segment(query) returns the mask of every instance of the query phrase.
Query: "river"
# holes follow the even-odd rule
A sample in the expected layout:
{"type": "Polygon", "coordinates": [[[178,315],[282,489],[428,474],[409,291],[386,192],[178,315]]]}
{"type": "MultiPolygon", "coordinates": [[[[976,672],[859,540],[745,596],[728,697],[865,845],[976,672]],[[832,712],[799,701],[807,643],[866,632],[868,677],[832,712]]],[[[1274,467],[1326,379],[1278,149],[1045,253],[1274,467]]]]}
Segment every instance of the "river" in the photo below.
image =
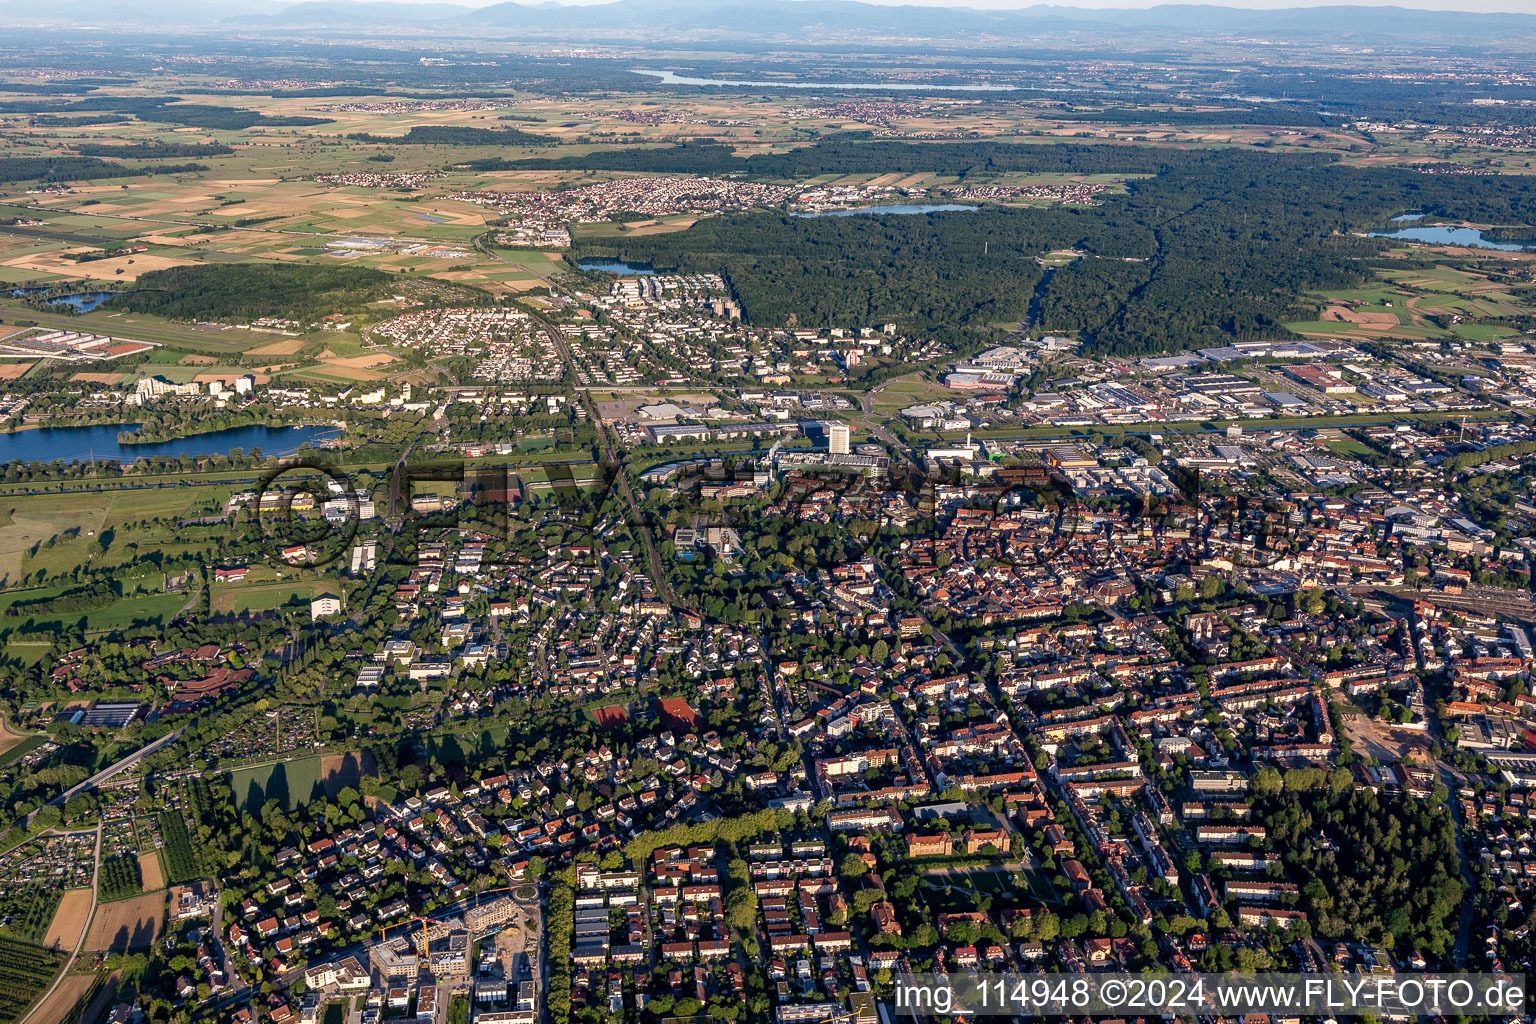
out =
{"type": "Polygon", "coordinates": [[[42,462],[62,460],[66,463],[117,460],[125,465],[140,458],[189,455],[194,457],[227,453],[236,447],[248,452],[258,447],[264,455],[290,455],[306,441],[313,445],[325,438],[335,436],[336,428],[327,426],[272,427],[259,425],[233,428],[168,441],[139,444],[123,444],[117,439],[120,431],[137,431],[137,425],[98,425],[77,427],[41,428],[0,434],[0,463],[13,461],[42,462]]]}
{"type": "Polygon", "coordinates": [[[1053,267],[1046,267],[1032,294],[1024,321],[1020,325],[1020,330],[1029,328],[1037,321],[1045,292],[1057,268],[1053,267]]]}
{"type": "MultiPolygon", "coordinates": [[[[981,83],[948,85],[916,82],[813,82],[738,80],[684,76],[672,72],[635,68],[630,71],[658,79],[662,85],[714,86],[772,88],[895,91],[1004,92],[1019,91],[1019,86],[981,83]]],[[[1076,89],[1032,87],[1030,91],[1081,91],[1076,89]]]]}

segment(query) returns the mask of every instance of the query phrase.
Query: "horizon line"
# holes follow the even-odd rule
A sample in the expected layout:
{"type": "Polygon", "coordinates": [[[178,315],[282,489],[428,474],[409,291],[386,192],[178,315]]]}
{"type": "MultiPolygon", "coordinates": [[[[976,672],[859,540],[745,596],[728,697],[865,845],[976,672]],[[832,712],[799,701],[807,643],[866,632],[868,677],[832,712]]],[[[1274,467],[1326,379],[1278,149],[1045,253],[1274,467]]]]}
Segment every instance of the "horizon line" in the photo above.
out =
{"type": "MultiPolygon", "coordinates": [[[[1217,2],[1206,0],[1042,0],[1021,3],[1016,0],[871,0],[842,0],[848,2],[888,7],[920,7],[964,9],[1000,13],[1047,9],[1079,11],[1153,10],[1164,7],[1195,7],[1256,13],[1274,13],[1325,8],[1348,9],[1391,9],[1414,13],[1451,13],[1497,15],[1536,16],[1536,0],[1514,0],[1514,6],[1499,0],[1411,0],[1344,0],[1247,0],[1243,2],[1217,2]]],[[[293,8],[321,4],[398,4],[406,6],[438,6],[468,10],[479,10],[508,3],[530,8],[545,6],[573,7],[614,5],[626,0],[271,0],[272,6],[293,8]]],[[[827,2],[823,0],[788,0],[795,3],[827,2]]],[[[689,0],[677,0],[680,6],[689,0]]]]}

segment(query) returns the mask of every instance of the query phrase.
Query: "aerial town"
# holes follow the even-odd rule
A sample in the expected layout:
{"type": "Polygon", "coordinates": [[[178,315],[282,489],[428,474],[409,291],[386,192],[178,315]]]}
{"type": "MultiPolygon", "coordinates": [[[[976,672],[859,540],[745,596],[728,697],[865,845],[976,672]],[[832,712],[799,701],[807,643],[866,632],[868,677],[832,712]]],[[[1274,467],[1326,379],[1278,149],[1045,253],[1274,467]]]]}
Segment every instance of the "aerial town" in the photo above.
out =
{"type": "Polygon", "coordinates": [[[1499,993],[1536,971],[1536,211],[1527,15],[1400,11],[1392,27],[1349,5],[1317,12],[1327,44],[1276,12],[1201,7],[1192,27],[1158,8],[1099,17],[1060,7],[1048,37],[1028,11],[825,6],[813,25],[791,0],[757,9],[494,5],[210,4],[208,12],[124,12],[116,30],[68,0],[70,15],[10,10],[0,93],[0,947],[0,1024],[938,1024],[979,1019],[1529,1021],[1524,1001],[1380,1006],[1167,1001],[1168,989],[1256,975],[1420,987],[1457,975],[1499,993]]]}

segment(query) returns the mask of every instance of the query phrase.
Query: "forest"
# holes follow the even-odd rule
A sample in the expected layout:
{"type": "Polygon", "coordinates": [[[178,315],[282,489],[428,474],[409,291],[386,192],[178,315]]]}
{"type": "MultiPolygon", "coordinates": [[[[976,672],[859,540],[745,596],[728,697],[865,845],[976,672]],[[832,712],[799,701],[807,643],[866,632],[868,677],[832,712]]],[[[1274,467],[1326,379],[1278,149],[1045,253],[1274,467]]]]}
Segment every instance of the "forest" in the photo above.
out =
{"type": "MultiPolygon", "coordinates": [[[[1283,322],[1313,315],[1297,296],[1314,291],[1357,287],[1370,278],[1380,244],[1350,233],[1375,228],[1405,209],[1472,223],[1525,224],[1536,221],[1536,184],[1518,176],[1443,177],[1395,169],[1346,167],[1320,156],[1279,155],[1239,150],[1185,152],[1118,147],[1037,147],[978,144],[930,147],[881,142],[866,149],[890,155],[882,170],[902,170],[928,150],[950,172],[964,159],[985,159],[987,169],[1054,169],[1075,164],[1147,171],[1152,160],[1163,162],[1152,179],[1130,182],[1127,193],[1091,207],[1016,208],[988,206],[975,213],[809,218],[762,213],[707,219],[680,233],[625,239],[619,252],[627,259],[692,271],[718,270],[727,277],[750,323],[786,327],[794,314],[801,326],[857,326],[885,318],[924,332],[1023,319],[1042,273],[1034,257],[1056,250],[1075,249],[1084,256],[1056,272],[1041,290],[1038,327],[1079,333],[1094,354],[1124,356],[1187,349],[1286,334],[1283,322]]],[[[796,175],[867,168],[862,145],[811,147],[775,158],[796,175]]],[[[716,164],[718,146],[641,152],[702,155],[704,166],[716,164]]],[[[613,240],[586,241],[577,255],[615,255],[613,240]]]]}
{"type": "Polygon", "coordinates": [[[41,99],[0,101],[0,113],[11,114],[61,113],[68,114],[96,111],[135,116],[140,120],[208,129],[240,130],[252,127],[307,126],[329,123],[329,119],[303,116],[269,116],[247,109],[206,104],[181,103],[178,96],[150,97],[129,97],[105,95],[92,95],[78,100],[64,101],[41,99]]]}
{"type": "Polygon", "coordinates": [[[142,141],[126,143],[77,142],[72,147],[83,156],[103,156],[127,159],[157,159],[177,157],[190,158],[228,155],[234,152],[233,148],[220,143],[172,143],[156,141],[142,141]]]}
{"type": "Polygon", "coordinates": [[[1338,122],[1339,118],[1326,118],[1315,110],[1288,104],[1272,104],[1256,108],[1201,110],[1149,108],[1107,107],[1100,110],[1065,110],[1044,112],[1041,118],[1056,121],[1122,124],[1227,125],[1264,125],[1306,127],[1327,127],[1338,122]]]}
{"type": "Polygon", "coordinates": [[[140,277],[136,290],[116,296],[106,304],[113,308],[180,319],[233,318],[268,316],[303,319],[358,307],[398,293],[426,294],[449,304],[475,304],[485,296],[475,288],[424,278],[405,279],[366,267],[247,263],[191,265],[153,271],[140,277]]]}
{"type": "Polygon", "coordinates": [[[1301,909],[1308,913],[1313,933],[1320,938],[1375,942],[1441,956],[1454,942],[1455,916],[1465,891],[1457,873],[1460,862],[1449,811],[1438,799],[1423,803],[1378,796],[1371,791],[1355,789],[1347,770],[1294,769],[1283,774],[1266,767],[1255,774],[1256,810],[1269,828],[1272,847],[1279,851],[1292,877],[1301,883],[1301,909]]]}
{"type": "Polygon", "coordinates": [[[48,181],[64,181],[143,176],[149,174],[194,172],[208,169],[204,165],[193,163],[160,166],[151,168],[130,166],[87,156],[62,156],[58,157],[22,157],[0,158],[0,184],[33,180],[48,181]]]}
{"type": "Polygon", "coordinates": [[[800,179],[826,174],[929,172],[964,177],[981,173],[1023,171],[1043,173],[1122,173],[1153,174],[1196,162],[1197,155],[1184,151],[1149,147],[1116,147],[1071,143],[1022,144],[987,142],[913,143],[872,139],[867,132],[844,132],[808,146],[781,153],[738,158],[731,147],[713,142],[683,142],[668,148],[623,147],[558,158],[538,157],[512,161],[496,158],[470,163],[477,170],[526,169],[572,169],[713,174],[745,174],[755,177],[800,179]]]}
{"type": "Polygon", "coordinates": [[[554,144],[554,139],[510,128],[495,129],[466,126],[432,125],[413,126],[404,136],[384,136],[365,133],[354,133],[346,137],[353,141],[375,144],[402,145],[490,146],[548,146],[554,144]]]}
{"type": "Polygon", "coordinates": [[[1022,228],[1011,213],[981,217],[959,212],[928,216],[796,218],[779,214],[750,214],[707,219],[686,232],[626,241],[624,252],[659,266],[676,266],[689,270],[722,270],[752,323],[801,326],[860,325],[893,318],[921,331],[939,331],[1021,319],[1043,269],[1032,259],[1047,235],[1022,228]]]}

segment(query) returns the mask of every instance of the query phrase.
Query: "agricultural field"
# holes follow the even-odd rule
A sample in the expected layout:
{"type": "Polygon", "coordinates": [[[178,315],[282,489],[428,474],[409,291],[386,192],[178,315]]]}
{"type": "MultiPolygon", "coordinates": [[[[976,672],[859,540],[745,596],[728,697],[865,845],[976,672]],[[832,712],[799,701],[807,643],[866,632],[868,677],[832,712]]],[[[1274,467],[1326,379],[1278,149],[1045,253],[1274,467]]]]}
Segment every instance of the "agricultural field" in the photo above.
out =
{"type": "Polygon", "coordinates": [[[1520,332],[1507,321],[1536,311],[1536,294],[1525,284],[1512,282],[1503,266],[1480,259],[1462,260],[1448,258],[1434,266],[1381,270],[1386,283],[1368,288],[1323,292],[1302,297],[1319,305],[1319,319],[1286,323],[1288,329],[1302,336],[1359,340],[1396,339],[1457,340],[1484,342],[1516,337],[1520,332]]]}
{"type": "Polygon", "coordinates": [[[56,901],[57,911],[52,917],[43,941],[44,945],[69,950],[74,949],[86,927],[92,902],[90,889],[73,889],[63,893],[61,898],[56,901]]]}
{"type": "MultiPolygon", "coordinates": [[[[256,112],[326,118],[327,124],[243,131],[199,130],[166,134],[161,126],[127,121],[91,130],[91,139],[228,144],[233,151],[199,158],[210,169],[197,175],[164,175],[125,187],[118,181],[87,182],[56,196],[0,195],[0,210],[44,221],[0,251],[0,280],[45,282],[69,279],[132,282],[148,271],[172,266],[249,261],[335,263],[433,275],[503,295],[539,290],[566,270],[563,252],[476,247],[497,220],[494,209],[451,198],[456,192],[549,190],[625,177],[623,172],[547,168],[470,170],[464,164],[488,158],[507,160],[551,155],[549,146],[397,144],[411,129],[432,126],[482,128],[504,113],[515,118],[519,130],[560,146],[560,156],[577,156],[594,150],[586,136],[595,131],[611,141],[656,145],[691,136],[701,123],[649,122],[633,117],[631,105],[664,105],[668,96],[637,93],[613,111],[557,99],[491,100],[480,113],[457,110],[381,111],[339,110],[334,98],[241,98],[256,112]],[[141,253],[77,264],[69,254],[132,242],[146,247],[141,253]]],[[[997,140],[1076,135],[1079,125],[1060,125],[965,98],[936,98],[900,116],[845,113],[832,120],[791,100],[744,96],[695,101],[694,116],[711,120],[710,133],[742,157],[784,151],[828,134],[879,127],[896,135],[941,132],[997,140]]],[[[1303,140],[1264,127],[1239,130],[1163,130],[1163,141],[1311,148],[1339,148],[1345,141],[1325,135],[1303,140]]],[[[916,172],[809,175],[800,184],[938,189],[958,183],[955,174],[916,172]]],[[[985,175],[986,183],[1018,186],[1084,183],[1119,191],[1134,174],[1003,172],[985,175]]],[[[677,214],[581,227],[589,237],[640,237],[686,230],[697,217],[677,214]]],[[[61,147],[72,141],[55,130],[18,126],[15,145],[61,147]]],[[[336,377],[319,365],[297,371],[302,376],[336,377]]]]}
{"type": "Polygon", "coordinates": [[[144,892],[153,892],[164,888],[166,884],[159,854],[151,852],[138,855],[137,864],[141,879],[141,887],[144,892]]]}
{"type": "Polygon", "coordinates": [[[164,892],[155,892],[99,906],[84,945],[89,950],[118,952],[147,949],[152,946],[164,923],[166,898],[164,892]]]}
{"type": "Polygon", "coordinates": [[[0,936],[0,1024],[10,1024],[19,1019],[46,988],[66,961],[67,954],[53,949],[0,936]]]}
{"type": "Polygon", "coordinates": [[[82,1000],[86,1000],[96,989],[99,977],[95,974],[79,974],[71,973],[63,979],[45,1001],[40,1004],[30,1020],[36,1024],[65,1024],[81,1007],[82,1000]]]}

